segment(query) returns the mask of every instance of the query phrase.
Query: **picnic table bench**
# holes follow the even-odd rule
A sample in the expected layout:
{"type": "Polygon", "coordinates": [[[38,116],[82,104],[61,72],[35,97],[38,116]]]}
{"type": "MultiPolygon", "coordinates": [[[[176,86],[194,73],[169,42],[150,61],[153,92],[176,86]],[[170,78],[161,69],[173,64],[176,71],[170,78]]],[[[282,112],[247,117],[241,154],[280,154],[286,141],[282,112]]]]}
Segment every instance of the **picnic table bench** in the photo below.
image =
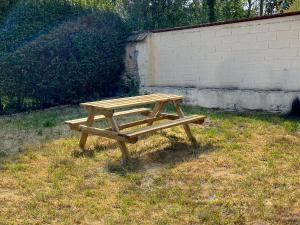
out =
{"type": "Polygon", "coordinates": [[[136,143],[140,136],[160,130],[180,125],[182,125],[189,139],[195,143],[195,139],[192,134],[189,125],[191,123],[198,124],[202,124],[206,117],[202,115],[185,116],[180,106],[185,96],[178,96],[180,95],[156,93],[158,94],[154,94],[132,97],[113,99],[100,101],[90,102],[79,104],[88,111],[88,117],[74,120],[65,121],[65,123],[69,125],[72,130],[76,130],[81,132],[81,136],[79,145],[82,150],[84,150],[88,135],[95,135],[116,140],[121,150],[123,162],[127,161],[129,158],[128,150],[125,143],[136,143]],[[131,115],[134,114],[139,114],[147,117],[143,119],[119,125],[115,118],[127,115],[131,115]],[[106,119],[110,125],[110,128],[101,129],[94,127],[92,122],[106,119]],[[161,111],[166,103],[172,103],[175,107],[176,114],[165,113],[161,111]],[[144,108],[136,108],[123,111],[115,111],[119,109],[144,105],[148,105],[150,104],[154,104],[154,109],[144,108]],[[146,123],[146,126],[132,130],[124,130],[124,129],[145,124],[146,123]],[[165,120],[161,123],[157,124],[152,124],[156,121],[160,121],[165,120]]]}

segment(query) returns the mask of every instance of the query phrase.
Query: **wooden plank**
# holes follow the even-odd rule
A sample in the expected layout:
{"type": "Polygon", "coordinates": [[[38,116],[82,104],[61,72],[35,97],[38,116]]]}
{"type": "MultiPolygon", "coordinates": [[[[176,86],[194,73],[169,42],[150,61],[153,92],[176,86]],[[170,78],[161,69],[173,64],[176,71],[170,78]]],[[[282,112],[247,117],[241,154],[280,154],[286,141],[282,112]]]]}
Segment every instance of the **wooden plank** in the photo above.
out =
{"type": "Polygon", "coordinates": [[[180,118],[178,115],[174,114],[164,113],[160,113],[160,116],[163,116],[167,119],[171,120],[175,120],[180,118]]]}
{"type": "MultiPolygon", "coordinates": [[[[104,105],[109,105],[114,104],[120,102],[122,102],[127,101],[125,102],[139,101],[143,99],[145,99],[145,97],[141,96],[135,96],[137,97],[123,98],[109,100],[97,101],[95,102],[83,103],[84,106],[85,104],[92,105],[98,105],[98,106],[102,105],[106,104],[104,105]]],[[[146,98],[149,99],[149,97],[146,98]]],[[[157,95],[156,98],[158,97],[157,95]]]]}
{"type": "MultiPolygon", "coordinates": [[[[173,120],[179,119],[180,117],[179,115],[171,113],[161,113],[159,114],[160,118],[162,116],[164,119],[173,120]]],[[[153,111],[148,111],[150,112],[144,112],[140,114],[147,117],[151,117],[150,116],[152,112],[153,111]]],[[[191,123],[196,124],[202,124],[201,120],[200,123],[197,121],[191,123]]]]}
{"type": "Polygon", "coordinates": [[[153,103],[162,102],[166,102],[171,101],[175,98],[154,98],[152,99],[148,99],[140,101],[124,102],[123,104],[122,102],[108,107],[106,106],[104,107],[108,108],[115,109],[124,107],[133,106],[149,104],[153,103]]]}
{"type": "MultiPolygon", "coordinates": [[[[161,113],[160,112],[159,117],[163,117],[163,119],[174,120],[181,118],[179,116],[179,115],[171,113],[161,113]]],[[[144,116],[145,116],[149,117],[151,112],[150,110],[150,112],[140,113],[144,116]]],[[[195,124],[201,124],[204,122],[200,121],[196,121],[191,123],[195,124]]]]}
{"type": "Polygon", "coordinates": [[[154,132],[158,130],[164,129],[180,125],[187,124],[198,121],[200,121],[204,122],[206,116],[200,115],[194,115],[192,116],[186,117],[175,120],[169,121],[156,125],[152,125],[147,127],[141,128],[135,129],[137,130],[121,132],[122,133],[118,134],[129,138],[134,138],[141,135],[148,133],[154,132]]]}
{"type": "Polygon", "coordinates": [[[109,100],[92,102],[84,103],[81,104],[81,106],[85,107],[89,106],[101,109],[115,109],[125,107],[136,106],[141,105],[150,104],[163,101],[168,102],[166,101],[181,100],[185,97],[182,96],[165,94],[154,94],[152,95],[137,96],[135,97],[124,98],[109,100]]]}
{"type": "Polygon", "coordinates": [[[151,104],[159,102],[165,102],[172,101],[172,99],[160,98],[162,99],[156,99],[144,101],[136,102],[129,102],[121,104],[116,104],[110,107],[105,106],[106,108],[119,109],[117,108],[127,107],[143,105],[147,104],[151,104]]]}
{"type": "MultiPolygon", "coordinates": [[[[150,95],[148,96],[138,96],[130,100],[125,100],[119,99],[112,101],[114,102],[105,103],[103,104],[108,104],[110,106],[122,104],[125,104],[135,102],[142,102],[160,99],[170,99],[174,98],[174,96],[170,96],[164,95],[166,96],[156,95],[150,95]]],[[[101,104],[103,103],[102,101],[101,104]]]]}
{"type": "MultiPolygon", "coordinates": [[[[149,123],[151,121],[153,122],[162,120],[167,119],[169,119],[169,116],[167,115],[160,115],[157,117],[153,118],[149,118],[141,120],[135,121],[129,123],[121,124],[119,125],[119,129],[121,130],[132,127],[141,125],[149,123]]],[[[109,130],[111,130],[111,128],[106,129],[109,130]]]]}
{"type": "Polygon", "coordinates": [[[148,100],[154,98],[162,98],[162,97],[166,98],[179,97],[184,97],[182,96],[175,95],[169,94],[165,94],[157,93],[155,94],[145,95],[130,97],[123,98],[111,99],[99,101],[92,102],[88,102],[87,104],[91,103],[112,104],[120,102],[124,102],[124,101],[128,102],[131,101],[135,101],[148,100]]]}
{"type": "Polygon", "coordinates": [[[125,137],[119,136],[117,132],[111,131],[105,130],[107,129],[102,129],[91,127],[86,126],[84,125],[80,125],[79,128],[81,132],[85,133],[99,136],[104,137],[121,141],[127,141],[127,139],[125,137]]]}
{"type": "MultiPolygon", "coordinates": [[[[171,119],[169,120],[177,119],[180,117],[176,114],[170,113],[164,113],[162,112],[158,115],[164,115],[166,119],[171,119]]],[[[150,117],[153,111],[147,111],[149,112],[144,112],[140,114],[147,117],[150,117]]]]}
{"type": "MultiPolygon", "coordinates": [[[[135,109],[124,111],[117,112],[112,116],[117,117],[141,113],[146,113],[152,110],[148,109],[149,108],[137,108],[139,109],[135,109]]],[[[65,121],[66,124],[70,125],[70,128],[74,130],[78,130],[79,129],[79,125],[83,125],[86,124],[88,118],[80,118],[82,119],[77,119],[73,120],[65,121]]],[[[105,119],[105,116],[101,115],[94,117],[94,121],[97,121],[105,119]]]]}
{"type": "Polygon", "coordinates": [[[156,94],[150,94],[152,95],[147,95],[137,96],[122,98],[111,99],[99,101],[89,102],[86,104],[93,103],[100,103],[100,102],[104,104],[105,103],[111,103],[123,101],[138,100],[143,99],[141,98],[145,98],[145,96],[149,97],[150,96],[159,96],[156,94]]]}

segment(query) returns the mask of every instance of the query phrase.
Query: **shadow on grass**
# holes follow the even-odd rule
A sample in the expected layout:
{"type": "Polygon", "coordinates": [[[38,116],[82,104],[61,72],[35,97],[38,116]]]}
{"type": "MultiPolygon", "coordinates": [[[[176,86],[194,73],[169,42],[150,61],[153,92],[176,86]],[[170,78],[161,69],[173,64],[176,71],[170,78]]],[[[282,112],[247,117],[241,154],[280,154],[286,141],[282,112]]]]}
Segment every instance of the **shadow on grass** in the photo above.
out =
{"type": "Polygon", "coordinates": [[[93,158],[95,155],[95,153],[99,153],[110,149],[118,147],[117,142],[115,142],[111,141],[104,144],[100,144],[96,143],[91,145],[90,147],[85,150],[79,149],[81,148],[74,149],[71,153],[72,156],[76,158],[84,157],[93,158]]]}
{"type": "Polygon", "coordinates": [[[209,152],[214,150],[214,148],[211,144],[207,145],[195,144],[189,144],[181,142],[177,142],[179,143],[172,143],[171,145],[164,148],[148,154],[148,156],[151,160],[152,161],[163,163],[172,164],[176,164],[190,159],[195,158],[201,154],[209,152]]]}
{"type": "Polygon", "coordinates": [[[142,170],[143,170],[143,165],[144,165],[141,158],[139,157],[131,157],[131,158],[129,161],[124,164],[120,163],[120,161],[108,161],[107,166],[107,172],[117,174],[123,176],[127,174],[127,173],[138,172],[142,170]]]}
{"type": "Polygon", "coordinates": [[[192,114],[201,114],[206,115],[213,120],[216,119],[235,120],[239,118],[247,120],[251,120],[255,121],[268,123],[276,125],[281,124],[285,122],[298,123],[300,122],[300,117],[298,114],[292,113],[288,113],[284,114],[280,113],[275,113],[256,110],[238,111],[227,111],[220,109],[211,109],[194,106],[186,105],[184,105],[183,108],[184,111],[187,115],[192,114]]]}
{"type": "Polygon", "coordinates": [[[207,144],[203,145],[198,143],[194,143],[190,144],[185,142],[178,142],[173,140],[174,136],[170,135],[170,139],[171,143],[169,146],[165,147],[153,152],[145,153],[144,157],[137,156],[133,156],[126,164],[122,164],[118,161],[112,161],[108,162],[107,167],[108,172],[117,174],[123,176],[129,173],[133,173],[143,171],[147,168],[151,168],[152,164],[156,165],[160,165],[160,167],[172,167],[183,162],[197,158],[200,154],[206,154],[217,149],[211,144],[207,144]]]}

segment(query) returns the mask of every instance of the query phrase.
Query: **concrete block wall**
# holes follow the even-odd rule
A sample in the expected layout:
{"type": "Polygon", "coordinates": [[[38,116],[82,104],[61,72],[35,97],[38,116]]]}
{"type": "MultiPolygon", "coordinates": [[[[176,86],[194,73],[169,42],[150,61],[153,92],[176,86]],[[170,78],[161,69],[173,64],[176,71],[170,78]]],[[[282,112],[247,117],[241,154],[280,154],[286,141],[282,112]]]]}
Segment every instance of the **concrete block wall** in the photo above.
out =
{"type": "Polygon", "coordinates": [[[289,110],[293,99],[300,94],[300,15],[294,15],[219,25],[158,32],[153,32],[143,41],[136,43],[138,73],[141,80],[141,92],[148,91],[172,92],[188,95],[187,103],[213,108],[240,110],[248,109],[285,112],[289,110]]]}

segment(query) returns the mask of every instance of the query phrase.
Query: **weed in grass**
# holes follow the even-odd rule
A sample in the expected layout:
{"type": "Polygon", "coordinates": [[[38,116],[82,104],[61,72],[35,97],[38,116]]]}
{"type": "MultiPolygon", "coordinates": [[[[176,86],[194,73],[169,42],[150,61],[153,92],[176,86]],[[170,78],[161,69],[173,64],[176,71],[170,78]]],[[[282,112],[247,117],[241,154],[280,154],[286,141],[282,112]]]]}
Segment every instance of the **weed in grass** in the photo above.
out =
{"type": "Polygon", "coordinates": [[[49,119],[45,121],[44,121],[42,125],[42,126],[46,128],[50,128],[55,126],[55,121],[53,119],[49,119]]]}
{"type": "Polygon", "coordinates": [[[98,144],[96,144],[94,148],[94,150],[98,153],[106,150],[106,146],[98,144]]]}
{"type": "Polygon", "coordinates": [[[37,130],[37,135],[42,136],[43,136],[43,128],[42,130],[41,128],[37,130]]]}
{"type": "Polygon", "coordinates": [[[82,150],[84,149],[76,149],[72,151],[71,155],[76,158],[83,157],[94,157],[95,155],[95,151],[92,149],[82,150]]]}
{"type": "Polygon", "coordinates": [[[27,168],[25,164],[20,162],[16,162],[11,164],[7,164],[6,163],[5,168],[11,172],[15,173],[19,172],[23,171],[22,172],[26,170],[26,168],[27,168]]]}
{"type": "Polygon", "coordinates": [[[295,133],[295,132],[299,131],[299,123],[298,123],[294,120],[290,120],[292,121],[286,121],[283,123],[284,127],[285,128],[287,132],[291,133],[295,133]]]}
{"type": "Polygon", "coordinates": [[[3,157],[7,156],[8,153],[5,151],[1,150],[0,153],[0,158],[3,157]]]}

